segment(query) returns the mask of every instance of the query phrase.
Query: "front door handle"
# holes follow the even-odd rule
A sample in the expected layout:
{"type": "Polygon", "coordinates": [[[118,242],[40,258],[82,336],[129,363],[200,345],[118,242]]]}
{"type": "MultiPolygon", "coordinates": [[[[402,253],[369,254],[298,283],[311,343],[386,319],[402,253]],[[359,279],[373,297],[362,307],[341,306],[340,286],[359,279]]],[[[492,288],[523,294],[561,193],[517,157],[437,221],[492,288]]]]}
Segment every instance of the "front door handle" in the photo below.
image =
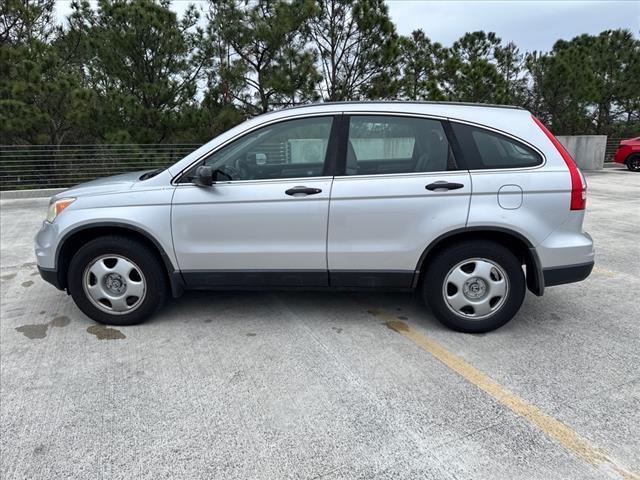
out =
{"type": "Polygon", "coordinates": [[[443,181],[437,181],[426,186],[425,188],[431,191],[442,190],[452,190],[459,189],[464,187],[464,185],[460,183],[455,183],[443,181]]]}
{"type": "Polygon", "coordinates": [[[292,196],[301,196],[314,195],[322,192],[321,189],[302,186],[296,186],[285,191],[286,194],[292,196]]]}

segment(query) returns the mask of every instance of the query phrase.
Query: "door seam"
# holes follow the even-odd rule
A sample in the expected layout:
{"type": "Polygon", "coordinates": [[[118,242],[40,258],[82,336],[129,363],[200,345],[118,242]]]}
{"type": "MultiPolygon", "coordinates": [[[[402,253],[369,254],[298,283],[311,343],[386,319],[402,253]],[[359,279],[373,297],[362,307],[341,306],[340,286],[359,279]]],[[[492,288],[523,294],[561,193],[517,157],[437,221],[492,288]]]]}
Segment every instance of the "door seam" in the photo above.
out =
{"type": "Polygon", "coordinates": [[[325,265],[327,273],[327,282],[330,287],[330,280],[328,251],[329,237],[329,231],[331,210],[332,196],[332,191],[335,178],[336,176],[332,177],[329,192],[329,197],[327,213],[326,229],[325,240],[325,265]]]}

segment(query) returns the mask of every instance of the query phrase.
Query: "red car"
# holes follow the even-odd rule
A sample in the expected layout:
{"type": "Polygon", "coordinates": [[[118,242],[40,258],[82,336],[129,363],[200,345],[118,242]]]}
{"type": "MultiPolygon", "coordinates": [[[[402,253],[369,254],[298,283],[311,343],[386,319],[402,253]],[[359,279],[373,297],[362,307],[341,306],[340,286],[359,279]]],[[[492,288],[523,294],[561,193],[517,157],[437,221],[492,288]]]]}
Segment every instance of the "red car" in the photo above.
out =
{"type": "Polygon", "coordinates": [[[614,160],[616,163],[625,164],[629,170],[636,172],[640,172],[640,137],[630,139],[622,140],[614,156],[614,160]]]}

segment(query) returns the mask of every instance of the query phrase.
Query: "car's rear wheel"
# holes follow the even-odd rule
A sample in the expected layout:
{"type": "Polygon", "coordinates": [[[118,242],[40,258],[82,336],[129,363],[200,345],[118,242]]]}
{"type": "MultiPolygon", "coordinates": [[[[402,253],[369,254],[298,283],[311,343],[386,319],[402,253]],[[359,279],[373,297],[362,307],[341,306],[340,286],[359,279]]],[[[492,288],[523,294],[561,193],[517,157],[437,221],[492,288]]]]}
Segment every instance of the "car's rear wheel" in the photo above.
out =
{"type": "Polygon", "coordinates": [[[459,243],[440,252],[429,264],[422,286],[423,297],[441,323],[457,331],[476,333],[491,331],[505,324],[517,313],[524,299],[526,288],[525,276],[521,264],[512,252],[498,243],[488,241],[470,241],[459,243]]]}
{"type": "Polygon", "coordinates": [[[638,154],[632,154],[626,161],[627,168],[631,171],[638,172],[640,172],[640,155],[638,154]]]}
{"type": "Polygon", "coordinates": [[[101,323],[116,325],[131,325],[142,322],[158,310],[166,299],[167,285],[166,276],[156,256],[143,244],[132,238],[121,236],[105,236],[92,240],[79,249],[72,259],[68,271],[68,285],[75,303],[87,316],[101,323]]]}

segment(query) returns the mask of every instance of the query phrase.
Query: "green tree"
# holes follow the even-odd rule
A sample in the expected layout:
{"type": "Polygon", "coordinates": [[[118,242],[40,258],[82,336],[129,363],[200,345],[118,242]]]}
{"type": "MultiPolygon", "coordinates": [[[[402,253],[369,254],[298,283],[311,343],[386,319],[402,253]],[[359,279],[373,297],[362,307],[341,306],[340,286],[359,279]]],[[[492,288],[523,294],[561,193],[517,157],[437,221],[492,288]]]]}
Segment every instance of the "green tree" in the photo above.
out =
{"type": "Polygon", "coordinates": [[[554,46],[553,53],[543,54],[535,52],[528,55],[526,62],[534,83],[532,90],[535,94],[535,98],[529,98],[528,104],[534,103],[530,108],[534,113],[550,125],[554,133],[564,134],[591,133],[591,122],[588,115],[589,111],[588,96],[591,89],[591,76],[588,70],[588,60],[585,52],[564,41],[559,41],[554,46]]]}
{"type": "Polygon", "coordinates": [[[253,114],[266,112],[273,108],[305,103],[316,99],[315,88],[320,78],[315,66],[315,53],[306,47],[308,31],[306,26],[313,13],[313,3],[307,0],[296,0],[289,2],[282,0],[258,0],[255,5],[239,0],[219,0],[211,3],[209,13],[209,42],[213,47],[213,69],[208,81],[210,94],[222,95],[222,103],[234,99],[248,112],[253,114]]]}
{"type": "Polygon", "coordinates": [[[401,72],[399,83],[401,97],[411,100],[444,100],[441,84],[443,73],[443,64],[445,56],[445,49],[440,43],[431,41],[421,29],[413,31],[408,37],[399,37],[399,60],[401,72]]]}
{"type": "Polygon", "coordinates": [[[0,121],[2,125],[2,143],[25,144],[44,144],[59,145],[66,141],[74,141],[81,125],[89,115],[88,105],[91,93],[82,88],[81,80],[62,53],[59,47],[55,26],[52,22],[53,1],[39,1],[27,2],[10,0],[2,4],[0,56],[0,121]]]}
{"type": "Polygon", "coordinates": [[[0,4],[0,44],[5,45],[22,45],[31,41],[36,40],[40,42],[44,42],[50,37],[54,30],[53,15],[55,0],[3,0],[0,4]]]}
{"type": "Polygon", "coordinates": [[[544,89],[543,82],[548,70],[548,62],[544,53],[533,51],[525,55],[524,59],[524,63],[528,81],[525,99],[524,100],[524,106],[545,123],[549,123],[549,118],[544,99],[544,89]]]}
{"type": "Polygon", "coordinates": [[[450,100],[471,102],[490,103],[499,103],[500,95],[503,90],[503,82],[495,62],[495,53],[501,46],[501,39],[493,32],[476,31],[471,33],[467,33],[453,44],[449,50],[444,66],[444,73],[446,80],[444,84],[447,95],[450,100]]]}
{"type": "Polygon", "coordinates": [[[55,25],[54,0],[5,0],[0,3],[0,143],[43,144],[119,142],[198,142],[207,140],[254,114],[319,99],[336,100],[392,98],[452,100],[524,105],[561,134],[599,133],[634,136],[640,132],[640,40],[635,33],[619,29],[557,41],[550,52],[521,53],[513,42],[505,45],[493,32],[467,32],[448,49],[430,40],[421,29],[399,39],[384,0],[210,0],[205,30],[200,28],[199,13],[192,5],[180,19],[171,9],[169,0],[76,0],[65,28],[55,25]]]}
{"type": "Polygon", "coordinates": [[[329,101],[346,100],[355,100],[367,98],[394,97],[397,92],[397,84],[394,80],[397,76],[398,41],[395,27],[388,14],[388,8],[383,0],[317,0],[318,8],[316,15],[311,24],[311,36],[319,55],[323,78],[321,89],[322,98],[329,101]]]}
{"type": "Polygon", "coordinates": [[[524,105],[526,99],[527,87],[527,80],[524,67],[525,62],[524,56],[513,42],[511,42],[504,46],[499,46],[494,49],[494,54],[495,64],[500,78],[499,87],[496,97],[496,103],[512,105],[524,105]]]}
{"type": "Polygon", "coordinates": [[[607,30],[594,37],[584,35],[571,41],[588,51],[588,56],[590,60],[590,70],[593,76],[590,100],[595,104],[595,131],[599,133],[610,133],[616,120],[622,120],[629,124],[634,118],[640,121],[640,40],[634,38],[629,30],[607,30]]]}
{"type": "Polygon", "coordinates": [[[163,142],[177,137],[182,126],[180,120],[181,109],[194,103],[198,81],[209,55],[203,50],[202,31],[197,25],[199,16],[194,6],[190,6],[180,20],[170,8],[168,0],[99,0],[95,11],[86,0],[75,4],[66,35],[67,42],[79,52],[77,62],[84,74],[86,83],[97,97],[96,113],[93,128],[104,140],[149,143],[163,142]]]}
{"type": "Polygon", "coordinates": [[[232,102],[220,102],[219,97],[209,89],[204,95],[202,101],[196,104],[191,104],[181,110],[181,115],[180,120],[182,124],[189,127],[181,130],[179,138],[179,143],[204,143],[242,122],[246,119],[246,113],[232,102]]]}
{"type": "Polygon", "coordinates": [[[556,131],[566,134],[627,132],[633,135],[633,128],[637,132],[637,123],[640,119],[640,41],[626,30],[603,31],[598,36],[582,35],[569,41],[561,40],[555,43],[551,52],[544,54],[534,53],[527,55],[526,64],[531,78],[527,104],[534,112],[551,123],[556,131]]]}
{"type": "Polygon", "coordinates": [[[0,64],[4,73],[3,77],[0,81],[0,120],[2,124],[2,143],[59,145],[65,142],[72,142],[79,139],[78,133],[90,114],[91,93],[82,87],[80,79],[59,55],[55,47],[43,44],[33,44],[29,47],[23,46],[10,49],[0,49],[0,64]]]}

